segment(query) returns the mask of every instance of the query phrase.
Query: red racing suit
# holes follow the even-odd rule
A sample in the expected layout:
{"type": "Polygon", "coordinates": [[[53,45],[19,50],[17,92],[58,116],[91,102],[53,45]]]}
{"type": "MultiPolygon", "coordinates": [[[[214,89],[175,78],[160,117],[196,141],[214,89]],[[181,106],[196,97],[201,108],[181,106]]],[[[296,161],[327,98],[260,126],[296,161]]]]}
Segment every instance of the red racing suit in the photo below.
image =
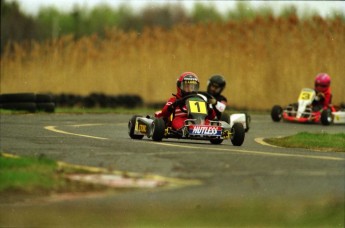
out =
{"type": "MultiPolygon", "coordinates": [[[[184,125],[184,121],[188,118],[187,113],[187,108],[185,104],[182,108],[183,112],[179,106],[177,106],[172,112],[170,108],[170,107],[178,98],[174,96],[169,99],[161,111],[157,112],[156,112],[155,116],[157,117],[161,117],[169,119],[171,115],[173,115],[171,123],[172,128],[176,130],[181,129],[184,125]]],[[[216,116],[216,112],[211,108],[210,107],[206,121],[209,120],[213,120],[216,116]]]]}
{"type": "Polygon", "coordinates": [[[318,99],[313,101],[313,105],[314,107],[318,107],[320,109],[325,109],[329,108],[329,104],[330,105],[332,101],[332,97],[331,90],[329,87],[326,91],[322,92],[315,91],[317,95],[318,99]]]}

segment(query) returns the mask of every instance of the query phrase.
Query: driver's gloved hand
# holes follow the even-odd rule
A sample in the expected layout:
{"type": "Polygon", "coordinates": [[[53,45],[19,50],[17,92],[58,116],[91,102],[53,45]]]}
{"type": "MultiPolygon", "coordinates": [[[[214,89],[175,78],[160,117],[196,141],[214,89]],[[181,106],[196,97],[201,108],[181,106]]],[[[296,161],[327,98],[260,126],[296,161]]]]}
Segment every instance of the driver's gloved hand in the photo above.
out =
{"type": "Polygon", "coordinates": [[[173,104],[169,105],[167,109],[170,113],[174,112],[175,108],[176,108],[175,103],[171,103],[173,104]]]}
{"type": "Polygon", "coordinates": [[[216,99],[212,97],[213,98],[208,99],[208,103],[214,105],[218,102],[217,101],[216,99]]]}
{"type": "Polygon", "coordinates": [[[325,96],[324,93],[321,92],[317,93],[317,94],[314,99],[314,100],[318,101],[322,100],[325,96]]]}
{"type": "Polygon", "coordinates": [[[174,103],[177,105],[174,107],[180,106],[184,104],[184,100],[182,99],[177,99],[174,103]]]}

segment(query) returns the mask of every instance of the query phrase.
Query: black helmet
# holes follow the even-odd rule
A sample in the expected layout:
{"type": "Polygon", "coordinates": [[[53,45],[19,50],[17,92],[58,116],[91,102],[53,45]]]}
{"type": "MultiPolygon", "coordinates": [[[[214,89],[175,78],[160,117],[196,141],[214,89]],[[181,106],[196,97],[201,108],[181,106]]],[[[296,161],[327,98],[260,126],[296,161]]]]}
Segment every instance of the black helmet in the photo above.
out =
{"type": "Polygon", "coordinates": [[[210,93],[210,86],[212,85],[220,88],[219,92],[216,94],[220,94],[222,92],[226,85],[226,82],[223,76],[219,75],[214,75],[208,80],[207,87],[207,92],[210,93]]]}

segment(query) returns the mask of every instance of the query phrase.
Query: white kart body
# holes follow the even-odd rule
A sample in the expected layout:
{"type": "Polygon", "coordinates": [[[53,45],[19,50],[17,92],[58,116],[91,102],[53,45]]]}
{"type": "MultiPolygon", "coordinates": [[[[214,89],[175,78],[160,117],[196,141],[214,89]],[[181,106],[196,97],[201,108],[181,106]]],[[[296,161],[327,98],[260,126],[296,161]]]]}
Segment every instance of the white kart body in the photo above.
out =
{"type": "Polygon", "coordinates": [[[316,95],[315,91],[309,88],[303,88],[299,96],[298,101],[298,107],[296,116],[297,118],[301,118],[301,117],[306,110],[308,106],[312,104],[313,100],[314,100],[316,95]]]}
{"type": "Polygon", "coordinates": [[[246,128],[247,130],[246,117],[244,113],[239,113],[241,114],[234,114],[230,115],[230,126],[231,128],[234,124],[235,123],[237,122],[242,124],[245,130],[246,128]]]}
{"type": "Polygon", "coordinates": [[[332,112],[333,119],[333,123],[336,124],[344,124],[345,122],[345,112],[343,111],[338,111],[336,112],[332,112]]]}

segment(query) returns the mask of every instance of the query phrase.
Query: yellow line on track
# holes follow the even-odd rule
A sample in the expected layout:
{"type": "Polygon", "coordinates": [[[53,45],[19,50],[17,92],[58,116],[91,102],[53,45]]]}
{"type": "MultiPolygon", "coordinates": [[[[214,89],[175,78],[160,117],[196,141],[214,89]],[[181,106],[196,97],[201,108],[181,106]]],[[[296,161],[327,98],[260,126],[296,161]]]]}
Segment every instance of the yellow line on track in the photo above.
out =
{"type": "Polygon", "coordinates": [[[44,127],[45,129],[55,132],[63,134],[72,135],[77,136],[90,138],[104,140],[108,140],[108,138],[105,138],[93,136],[81,134],[78,134],[69,132],[56,129],[56,126],[48,126],[44,127]]]}
{"type": "MultiPolygon", "coordinates": [[[[163,145],[173,147],[178,147],[183,148],[208,150],[223,151],[231,151],[241,153],[260,155],[268,156],[291,157],[308,158],[312,159],[327,160],[341,161],[345,161],[345,158],[334,157],[328,156],[304,155],[298,154],[293,154],[274,152],[254,151],[248,150],[224,148],[208,147],[202,146],[204,147],[196,147],[198,146],[172,144],[168,143],[158,142],[153,142],[158,145],[163,145]]],[[[73,133],[56,129],[56,126],[46,126],[45,129],[55,132],[64,134],[77,136],[90,138],[104,140],[110,140],[107,138],[105,138],[87,135],[73,133]]],[[[268,144],[261,139],[263,138],[258,138],[254,140],[263,145],[264,145],[268,144]]],[[[88,126],[103,125],[101,124],[86,124],[82,125],[71,125],[74,126],[88,126]]],[[[281,147],[277,147],[269,144],[266,146],[269,146],[279,148],[283,148],[281,147]]]]}
{"type": "Polygon", "coordinates": [[[282,147],[281,147],[274,145],[268,143],[264,141],[264,138],[255,138],[254,141],[262,145],[267,146],[278,148],[284,148],[282,147]]]}

